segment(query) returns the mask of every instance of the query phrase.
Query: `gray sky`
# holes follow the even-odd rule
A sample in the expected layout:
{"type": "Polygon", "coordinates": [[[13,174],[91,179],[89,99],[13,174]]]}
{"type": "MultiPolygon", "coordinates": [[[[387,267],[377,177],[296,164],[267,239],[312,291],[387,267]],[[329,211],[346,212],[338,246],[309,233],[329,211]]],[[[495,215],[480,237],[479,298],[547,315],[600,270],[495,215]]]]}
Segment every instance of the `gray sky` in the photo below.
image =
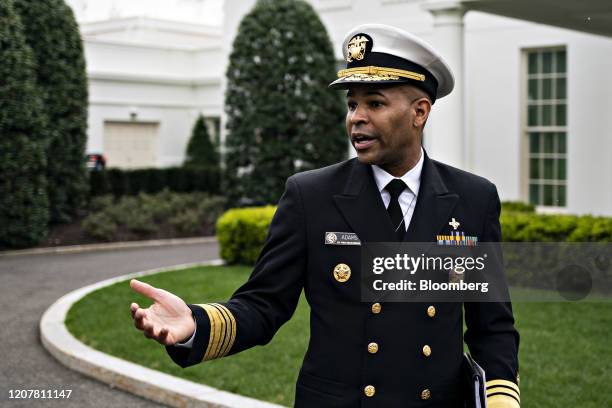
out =
{"type": "Polygon", "coordinates": [[[99,21],[114,18],[145,16],[154,18],[218,26],[222,24],[223,10],[223,0],[65,0],[72,7],[79,22],[99,21]]]}

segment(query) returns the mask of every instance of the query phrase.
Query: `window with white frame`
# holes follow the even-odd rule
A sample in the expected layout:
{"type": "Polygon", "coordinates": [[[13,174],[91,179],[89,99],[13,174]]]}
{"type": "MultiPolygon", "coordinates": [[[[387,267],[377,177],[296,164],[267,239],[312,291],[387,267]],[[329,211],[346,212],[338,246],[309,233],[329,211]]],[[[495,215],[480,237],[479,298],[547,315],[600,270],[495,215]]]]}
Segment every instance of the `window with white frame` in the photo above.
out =
{"type": "Polygon", "coordinates": [[[527,76],[526,124],[525,133],[527,137],[528,153],[528,195],[530,203],[541,206],[560,207],[566,207],[567,185],[567,75],[566,52],[565,48],[556,48],[552,49],[530,50],[526,52],[527,62],[527,76]]]}

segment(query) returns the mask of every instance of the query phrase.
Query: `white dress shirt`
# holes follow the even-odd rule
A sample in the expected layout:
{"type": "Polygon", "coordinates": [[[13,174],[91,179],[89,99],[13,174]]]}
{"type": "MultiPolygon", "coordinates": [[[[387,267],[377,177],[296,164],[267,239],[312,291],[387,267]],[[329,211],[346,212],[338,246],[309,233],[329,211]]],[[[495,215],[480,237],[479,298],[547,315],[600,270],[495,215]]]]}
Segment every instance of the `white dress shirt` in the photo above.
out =
{"type": "MultiPolygon", "coordinates": [[[[406,184],[408,188],[401,193],[398,199],[404,218],[403,226],[406,231],[413,215],[420,186],[421,174],[424,161],[424,152],[421,147],[419,162],[400,178],[406,184]]],[[[384,189],[395,177],[388,173],[377,165],[372,165],[372,168],[375,181],[382,198],[385,208],[388,208],[391,198],[389,192],[384,189]]]]}
{"type": "MultiPolygon", "coordinates": [[[[424,152],[421,147],[419,162],[400,178],[408,186],[400,195],[398,199],[404,218],[404,227],[406,231],[410,223],[414,210],[420,186],[421,174],[424,161],[424,152]]],[[[377,186],[382,198],[385,208],[388,208],[391,198],[389,192],[384,189],[387,184],[395,178],[377,165],[372,165],[373,174],[377,186]]],[[[185,343],[177,343],[176,346],[188,348],[192,347],[195,334],[195,330],[193,334],[185,343]]]]}

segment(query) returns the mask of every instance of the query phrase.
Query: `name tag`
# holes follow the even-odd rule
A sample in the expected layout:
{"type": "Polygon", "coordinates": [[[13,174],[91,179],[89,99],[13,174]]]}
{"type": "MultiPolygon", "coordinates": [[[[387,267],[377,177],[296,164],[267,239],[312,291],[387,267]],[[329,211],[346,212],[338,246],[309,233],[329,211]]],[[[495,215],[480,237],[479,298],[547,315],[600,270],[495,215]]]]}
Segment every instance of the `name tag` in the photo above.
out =
{"type": "Polygon", "coordinates": [[[324,239],[326,245],[361,245],[361,242],[358,237],[356,233],[348,232],[326,232],[324,239]]]}

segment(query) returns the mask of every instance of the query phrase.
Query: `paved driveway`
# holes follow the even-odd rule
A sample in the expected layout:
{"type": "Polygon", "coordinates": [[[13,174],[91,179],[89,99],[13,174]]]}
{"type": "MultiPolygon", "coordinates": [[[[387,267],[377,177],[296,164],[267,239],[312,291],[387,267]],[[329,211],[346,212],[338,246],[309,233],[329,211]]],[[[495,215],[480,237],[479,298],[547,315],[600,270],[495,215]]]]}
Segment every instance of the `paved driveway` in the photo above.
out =
{"type": "Polygon", "coordinates": [[[167,266],[209,260],[218,258],[218,247],[216,243],[203,244],[202,243],[135,249],[66,254],[0,256],[0,358],[0,407],[160,407],[161,405],[145,400],[83,376],[66,368],[55,360],[42,346],[39,339],[38,323],[45,309],[63,295],[71,291],[98,281],[127,273],[167,266]],[[9,400],[9,389],[30,389],[51,390],[72,389],[71,399],[65,400],[9,400]]]}

